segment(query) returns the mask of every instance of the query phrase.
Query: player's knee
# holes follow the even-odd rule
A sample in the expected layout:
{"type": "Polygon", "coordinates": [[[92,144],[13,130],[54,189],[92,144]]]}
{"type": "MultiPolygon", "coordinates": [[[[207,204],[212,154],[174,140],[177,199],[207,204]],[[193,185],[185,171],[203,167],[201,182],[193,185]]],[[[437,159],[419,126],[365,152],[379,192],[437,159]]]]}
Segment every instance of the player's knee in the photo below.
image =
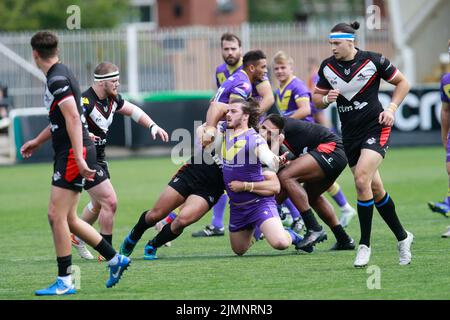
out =
{"type": "Polygon", "coordinates": [[[112,215],[114,215],[117,209],[117,198],[114,196],[110,196],[108,197],[107,197],[102,205],[102,207],[112,215]]]}
{"type": "Polygon", "coordinates": [[[232,246],[232,249],[235,254],[239,256],[240,256],[244,255],[247,251],[248,249],[248,247],[236,246],[232,246]]]}
{"type": "Polygon", "coordinates": [[[163,219],[167,216],[168,213],[160,206],[155,206],[155,207],[148,211],[146,217],[146,221],[149,222],[153,222],[155,223],[163,219]]]}
{"type": "Polygon", "coordinates": [[[69,228],[71,231],[72,232],[74,225],[75,227],[78,219],[80,219],[76,216],[69,216],[67,219],[67,221],[69,228]]]}
{"type": "Polygon", "coordinates": [[[278,173],[278,177],[280,181],[280,183],[281,183],[290,178],[290,174],[286,171],[288,170],[282,170],[282,171],[278,173]]]}
{"type": "Polygon", "coordinates": [[[271,246],[275,249],[280,250],[284,250],[288,248],[292,241],[286,237],[278,237],[274,239],[273,239],[269,242],[271,246]]]}
{"type": "Polygon", "coordinates": [[[50,225],[52,226],[61,222],[67,219],[64,217],[63,219],[62,215],[58,214],[58,213],[53,206],[50,206],[48,212],[48,220],[50,225]]]}
{"type": "Polygon", "coordinates": [[[279,176],[280,187],[284,189],[289,189],[290,186],[296,183],[296,179],[287,174],[283,175],[281,173],[281,176],[279,176]]]}
{"type": "Polygon", "coordinates": [[[173,232],[178,234],[182,233],[185,227],[189,225],[189,223],[186,218],[178,216],[172,221],[171,226],[171,228],[173,232]]]}
{"type": "Polygon", "coordinates": [[[364,193],[371,189],[371,183],[369,179],[366,175],[355,175],[354,181],[358,194],[364,193]]]}

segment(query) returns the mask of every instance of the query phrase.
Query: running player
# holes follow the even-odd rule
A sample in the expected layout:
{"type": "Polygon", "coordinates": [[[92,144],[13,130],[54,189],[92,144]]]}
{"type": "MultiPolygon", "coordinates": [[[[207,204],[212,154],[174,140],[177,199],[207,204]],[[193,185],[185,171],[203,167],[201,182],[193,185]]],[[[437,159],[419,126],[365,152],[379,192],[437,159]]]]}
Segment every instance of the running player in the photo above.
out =
{"type": "Polygon", "coordinates": [[[270,114],[261,125],[261,135],[274,147],[274,143],[282,143],[293,154],[294,159],[282,170],[278,174],[282,189],[292,200],[300,211],[307,230],[305,237],[296,247],[302,250],[326,239],[326,232],[317,222],[312,211],[311,207],[316,211],[324,222],[329,226],[338,241],[331,249],[336,250],[353,250],[355,247],[353,239],[349,237],[339,222],[331,205],[322,194],[330,187],[345,168],[347,163],[341,140],[339,137],[323,126],[313,123],[290,118],[284,118],[275,114],[270,114]],[[278,139],[278,133],[283,134],[278,139]]]}
{"type": "Polygon", "coordinates": [[[50,123],[36,138],[25,143],[21,148],[21,153],[24,158],[30,157],[43,143],[51,138],[55,155],[48,219],[52,230],[58,265],[58,276],[56,282],[44,289],[35,291],[35,295],[58,295],[75,294],[76,290],[72,284],[71,271],[72,262],[70,232],[80,237],[89,244],[107,260],[110,270],[110,277],[106,283],[107,288],[114,286],[119,280],[123,272],[130,264],[130,259],[122,255],[118,255],[111,245],[91,226],[79,218],[76,213],[77,206],[85,180],[92,181],[98,167],[95,160],[95,148],[90,139],[80,103],[81,99],[81,94],[78,82],[68,67],[59,62],[58,51],[58,37],[51,32],[43,31],[35,34],[31,40],[32,53],[36,65],[43,71],[47,78],[47,84],[44,99],[44,103],[48,110],[50,123]]]}
{"type": "MultiPolygon", "coordinates": [[[[105,151],[109,128],[112,123],[115,112],[125,116],[129,116],[137,123],[148,129],[154,140],[157,135],[165,142],[168,142],[168,134],[153,121],[142,109],[130,102],[123,99],[118,92],[119,82],[120,76],[118,67],[110,62],[102,62],[94,69],[94,84],[82,94],[82,100],[84,111],[87,121],[89,131],[96,147],[97,159],[97,163],[100,168],[97,172],[93,181],[87,181],[84,188],[90,195],[91,200],[83,210],[82,219],[92,226],[99,218],[100,234],[112,246],[112,235],[114,219],[117,206],[117,199],[115,191],[110,180],[110,175],[105,157],[105,151]]],[[[92,255],[86,247],[83,241],[75,236],[72,236],[72,245],[77,248],[78,252],[82,258],[89,259],[93,259],[92,255]]]]}
{"type": "MultiPolygon", "coordinates": [[[[273,67],[275,76],[279,82],[279,86],[275,92],[276,98],[276,104],[282,115],[297,119],[301,119],[310,122],[316,122],[316,118],[312,115],[317,113],[311,98],[311,92],[302,80],[296,77],[293,72],[293,59],[281,50],[273,57],[273,67]]],[[[329,194],[340,208],[341,214],[340,224],[345,228],[356,214],[355,209],[351,207],[338,183],[334,182],[332,186],[327,190],[329,194]]]]}
{"type": "MultiPolygon", "coordinates": [[[[447,153],[446,158],[446,165],[447,171],[449,178],[449,186],[447,196],[443,202],[429,202],[428,204],[431,210],[439,213],[447,217],[450,217],[450,138],[449,140],[450,134],[449,130],[450,118],[450,73],[446,73],[441,80],[440,88],[442,105],[441,110],[441,132],[442,142],[447,153]]],[[[450,226],[448,229],[445,233],[441,234],[443,238],[450,238],[450,226]]],[[[448,50],[450,55],[450,40],[448,43],[448,50]]]]}
{"type": "Polygon", "coordinates": [[[354,265],[356,267],[366,267],[371,257],[370,239],[372,224],[373,209],[375,205],[381,216],[398,239],[399,262],[401,266],[411,263],[411,245],[413,241],[413,235],[404,229],[398,218],[392,198],[385,190],[378,169],[385,155],[389,145],[389,138],[394,119],[394,115],[397,108],[409,91],[409,84],[401,72],[391,64],[389,60],[381,54],[361,50],[355,47],[355,32],[359,27],[359,23],[355,22],[350,25],[345,23],[338,24],[330,31],[329,40],[333,55],[322,62],[319,72],[320,78],[315,90],[313,98],[316,107],[325,108],[335,100],[342,125],[342,133],[345,152],[354,177],[358,200],[358,213],[361,231],[361,237],[354,265]],[[379,88],[381,78],[395,86],[391,102],[385,111],[378,98],[379,88]]]}

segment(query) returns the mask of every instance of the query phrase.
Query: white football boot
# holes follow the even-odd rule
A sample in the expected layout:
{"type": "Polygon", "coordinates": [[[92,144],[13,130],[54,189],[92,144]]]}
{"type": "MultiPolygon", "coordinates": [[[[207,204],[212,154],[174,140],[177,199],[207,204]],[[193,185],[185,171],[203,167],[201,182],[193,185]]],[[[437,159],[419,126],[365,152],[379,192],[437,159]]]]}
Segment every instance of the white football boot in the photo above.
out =
{"type": "Polygon", "coordinates": [[[81,258],[88,260],[92,260],[95,258],[94,257],[86,247],[85,242],[73,234],[71,234],[71,238],[72,246],[74,246],[77,250],[81,258]]]}
{"type": "Polygon", "coordinates": [[[399,264],[402,265],[406,265],[410,264],[412,257],[411,250],[411,246],[413,242],[414,238],[413,234],[407,231],[406,230],[407,236],[408,237],[403,240],[398,242],[399,260],[399,264]]]}
{"type": "Polygon", "coordinates": [[[358,268],[362,268],[367,266],[369,262],[371,254],[371,248],[366,246],[367,245],[359,245],[356,257],[354,263],[354,267],[358,268]]]}

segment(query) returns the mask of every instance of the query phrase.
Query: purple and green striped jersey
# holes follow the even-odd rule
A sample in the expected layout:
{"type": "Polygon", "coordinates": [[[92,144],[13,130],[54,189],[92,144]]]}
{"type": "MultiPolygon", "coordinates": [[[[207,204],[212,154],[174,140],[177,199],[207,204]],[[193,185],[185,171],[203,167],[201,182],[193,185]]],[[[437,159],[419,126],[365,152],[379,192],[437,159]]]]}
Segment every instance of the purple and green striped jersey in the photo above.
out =
{"type": "Polygon", "coordinates": [[[247,100],[251,97],[252,89],[252,84],[251,84],[247,74],[242,70],[237,71],[227,79],[224,82],[219,88],[214,98],[214,101],[228,104],[233,97],[242,99],[247,100]]]}
{"type": "MultiPolygon", "coordinates": [[[[313,105],[311,94],[305,83],[296,77],[294,75],[283,88],[277,88],[275,92],[276,99],[275,103],[278,108],[283,116],[288,117],[290,116],[298,110],[297,102],[303,100],[308,100],[312,111],[313,105]]],[[[301,120],[311,122],[315,122],[311,114],[301,120]]]]}
{"type": "Polygon", "coordinates": [[[221,157],[223,161],[223,166],[222,170],[227,193],[232,203],[242,203],[247,202],[256,198],[262,198],[258,195],[250,192],[242,192],[236,193],[230,190],[228,184],[233,181],[259,182],[265,180],[262,171],[262,164],[256,156],[256,148],[266,142],[252,127],[248,130],[237,135],[233,135],[232,130],[226,130],[222,144],[221,157]]]}
{"type": "Polygon", "coordinates": [[[442,77],[440,87],[441,97],[441,101],[444,103],[450,103],[450,73],[447,73],[442,77]]]}
{"type": "Polygon", "coordinates": [[[220,65],[216,68],[216,74],[215,72],[216,78],[216,84],[218,89],[231,75],[242,69],[242,60],[240,60],[238,64],[236,66],[230,67],[228,64],[224,63],[220,65]]]}

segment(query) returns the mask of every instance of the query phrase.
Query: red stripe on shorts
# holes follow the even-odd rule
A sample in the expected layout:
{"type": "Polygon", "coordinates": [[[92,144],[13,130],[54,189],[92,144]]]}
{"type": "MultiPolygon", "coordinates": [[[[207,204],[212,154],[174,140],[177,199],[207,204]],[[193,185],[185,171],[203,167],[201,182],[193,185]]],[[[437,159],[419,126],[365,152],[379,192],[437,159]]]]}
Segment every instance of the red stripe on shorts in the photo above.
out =
{"type": "MultiPolygon", "coordinates": [[[[67,182],[71,182],[79,175],[79,171],[73,152],[72,147],[69,151],[68,160],[66,166],[65,179],[67,182]]],[[[86,159],[86,149],[87,148],[83,147],[83,159],[86,159]]]]}
{"type": "Polygon", "coordinates": [[[387,142],[391,131],[391,127],[383,127],[381,131],[380,142],[380,146],[383,147],[387,142]]]}
{"type": "Polygon", "coordinates": [[[319,146],[315,149],[319,152],[328,154],[332,152],[336,149],[336,142],[330,142],[326,143],[323,143],[319,145],[317,145],[319,146]]]}

